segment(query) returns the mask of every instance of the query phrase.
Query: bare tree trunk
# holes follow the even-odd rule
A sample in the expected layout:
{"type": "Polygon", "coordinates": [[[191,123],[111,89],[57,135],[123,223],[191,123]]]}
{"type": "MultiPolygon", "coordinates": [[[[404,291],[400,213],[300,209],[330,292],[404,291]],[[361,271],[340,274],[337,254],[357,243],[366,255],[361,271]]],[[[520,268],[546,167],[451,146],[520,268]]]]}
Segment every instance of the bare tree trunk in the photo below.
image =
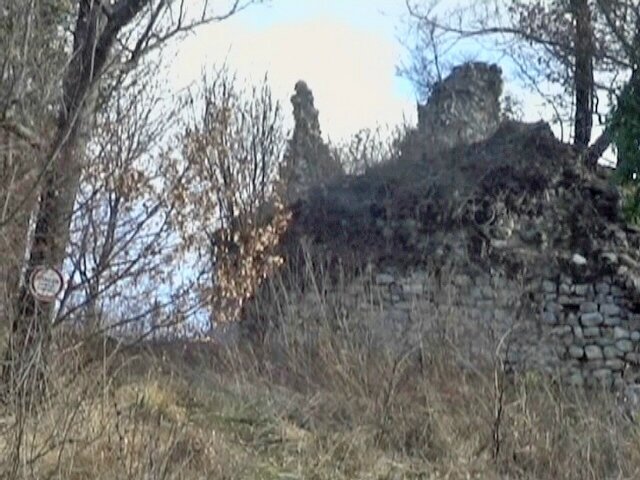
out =
{"type": "Polygon", "coordinates": [[[25,147],[14,140],[11,133],[7,132],[0,136],[0,223],[6,222],[11,212],[18,210],[11,218],[10,224],[0,228],[0,295],[0,338],[4,339],[10,325],[6,320],[11,315],[18,286],[15,281],[20,276],[27,244],[30,214],[35,204],[35,195],[30,195],[29,189],[33,180],[31,174],[35,167],[28,157],[40,152],[33,151],[24,154],[25,147]]]}
{"type": "MultiPolygon", "coordinates": [[[[44,164],[44,173],[35,224],[35,230],[26,270],[26,280],[37,266],[44,265],[61,268],[63,264],[76,195],[82,170],[82,159],[84,151],[83,134],[89,130],[87,115],[93,108],[93,93],[105,66],[108,56],[117,34],[145,6],[146,0],[123,0],[117,3],[119,9],[111,12],[108,21],[100,1],[80,0],[74,34],[73,54],[64,75],[62,104],[59,112],[57,130],[44,164]]],[[[11,328],[12,332],[3,367],[2,378],[5,388],[21,396],[32,393],[36,394],[45,388],[47,356],[50,341],[52,305],[39,305],[29,291],[28,281],[24,281],[17,296],[11,328]]]]}
{"type": "Polygon", "coordinates": [[[574,144],[581,150],[587,149],[591,138],[593,122],[593,103],[594,81],[593,61],[594,51],[591,12],[587,0],[571,0],[571,8],[575,21],[575,71],[574,76],[575,98],[575,129],[574,144]]]}
{"type": "Polygon", "coordinates": [[[609,126],[605,130],[596,140],[584,153],[584,163],[590,168],[595,168],[599,159],[600,159],[611,143],[611,132],[609,126]]]}
{"type": "MultiPolygon", "coordinates": [[[[607,125],[604,131],[588,149],[584,153],[584,161],[587,166],[594,169],[599,159],[600,159],[606,150],[611,144],[613,140],[612,136],[613,134],[611,125],[607,125]]],[[[640,69],[635,68],[629,80],[623,89],[619,97],[620,98],[630,94],[637,94],[640,90],[640,69]]]]}
{"type": "Polygon", "coordinates": [[[16,303],[12,320],[10,340],[2,375],[5,385],[9,385],[14,391],[26,390],[34,393],[44,389],[46,375],[44,369],[47,362],[52,314],[52,304],[40,304],[29,292],[28,279],[34,269],[42,265],[61,267],[64,257],[75,198],[81,170],[78,127],[74,127],[69,130],[67,122],[63,121],[59,125],[58,136],[66,139],[59,138],[53,145],[62,145],[53,168],[49,169],[45,176],[35,222],[35,229],[25,278],[16,297],[16,303]]]}
{"type": "MultiPolygon", "coordinates": [[[[74,34],[73,50],[63,75],[62,95],[55,137],[45,150],[44,168],[35,223],[35,232],[26,267],[27,278],[36,267],[44,265],[62,268],[76,196],[83,167],[85,140],[91,128],[89,115],[95,107],[95,93],[118,35],[146,10],[149,15],[139,35],[131,34],[135,39],[129,38],[126,62],[128,66],[133,66],[145,52],[158,47],[174,36],[210,22],[224,20],[254,1],[234,0],[225,12],[216,16],[207,14],[207,1],[202,7],[202,14],[192,21],[187,21],[186,2],[139,0],[74,0],[77,7],[74,34]],[[163,12],[171,12],[173,28],[153,30],[163,18],[163,12]]],[[[6,354],[2,374],[3,385],[13,390],[33,391],[32,379],[39,388],[44,386],[46,378],[45,371],[51,326],[51,306],[40,306],[29,293],[28,282],[22,282],[11,321],[11,328],[14,334],[6,354]]]]}

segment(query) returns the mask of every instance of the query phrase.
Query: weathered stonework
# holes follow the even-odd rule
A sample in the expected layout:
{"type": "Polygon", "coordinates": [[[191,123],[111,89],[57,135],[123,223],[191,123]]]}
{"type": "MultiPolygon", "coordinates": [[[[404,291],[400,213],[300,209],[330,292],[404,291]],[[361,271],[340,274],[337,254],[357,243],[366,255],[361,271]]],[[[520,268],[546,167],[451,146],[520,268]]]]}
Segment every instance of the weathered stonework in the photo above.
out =
{"type": "Polygon", "coordinates": [[[283,176],[287,185],[287,200],[292,203],[303,197],[310,188],[317,186],[342,174],[343,170],[339,162],[334,159],[328,146],[323,140],[320,127],[318,110],[314,107],[314,98],[312,92],[304,81],[298,81],[295,86],[295,93],[291,98],[295,126],[285,157],[283,176]]]}
{"type": "Polygon", "coordinates": [[[382,311],[371,323],[371,327],[388,347],[415,348],[424,335],[437,335],[441,327],[434,320],[445,321],[450,334],[454,329],[467,358],[489,358],[498,351],[509,368],[518,371],[533,369],[559,375],[572,385],[616,387],[640,381],[640,305],[630,298],[618,276],[606,276],[585,284],[566,275],[532,282],[524,288],[501,275],[474,274],[459,274],[450,279],[445,290],[438,286],[432,275],[424,271],[415,271],[408,275],[377,274],[374,279],[373,296],[381,299],[382,311]]]}
{"type": "MultiPolygon", "coordinates": [[[[370,332],[375,341],[388,348],[413,351],[426,339],[445,335],[463,354],[452,355],[452,361],[500,360],[512,373],[533,369],[555,374],[575,385],[617,387],[640,382],[640,230],[626,224],[621,213],[619,193],[605,172],[584,171],[573,148],[558,141],[545,123],[529,124],[505,121],[490,135],[493,126],[483,133],[465,135],[474,144],[435,153],[425,145],[428,162],[407,159],[370,169],[365,175],[344,178],[321,189],[315,189],[294,209],[292,225],[283,241],[283,256],[291,263],[299,262],[301,243],[328,263],[363,273],[347,286],[336,287],[335,293],[351,321],[370,332]]],[[[492,100],[488,116],[496,113],[492,100]]]]}
{"type": "Polygon", "coordinates": [[[418,105],[418,130],[427,140],[428,147],[438,150],[460,145],[466,145],[487,139],[496,132],[500,123],[500,98],[503,86],[500,67],[480,62],[470,62],[454,68],[450,74],[435,86],[426,105],[418,105]]]}

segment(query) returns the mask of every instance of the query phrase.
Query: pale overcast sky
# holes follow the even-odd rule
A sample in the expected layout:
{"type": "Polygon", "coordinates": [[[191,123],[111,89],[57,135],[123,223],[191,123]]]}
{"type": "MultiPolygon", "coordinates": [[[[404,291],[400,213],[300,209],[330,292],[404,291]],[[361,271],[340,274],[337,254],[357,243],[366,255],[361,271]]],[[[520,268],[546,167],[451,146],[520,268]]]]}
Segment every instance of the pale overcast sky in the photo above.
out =
{"type": "Polygon", "coordinates": [[[405,13],[404,0],[274,0],[266,4],[253,6],[226,21],[203,28],[182,43],[179,56],[172,69],[172,82],[177,89],[199,78],[202,67],[224,62],[241,77],[258,83],[268,72],[269,84],[290,117],[290,98],[297,80],[304,79],[313,91],[323,134],[334,140],[344,139],[364,127],[399,124],[405,115],[410,122],[415,122],[415,96],[410,84],[396,75],[396,67],[404,49],[397,38],[397,28],[402,25],[398,18],[405,13]]]}
{"type": "MultiPolygon", "coordinates": [[[[223,22],[207,26],[180,43],[178,58],[172,65],[171,82],[177,90],[199,79],[202,69],[225,63],[244,80],[259,83],[267,72],[273,94],[282,102],[287,116],[287,124],[291,127],[291,108],[289,100],[297,80],[304,79],[313,91],[324,136],[336,141],[345,139],[362,128],[398,125],[405,119],[414,125],[416,121],[415,94],[410,83],[396,74],[397,68],[407,53],[400,39],[406,28],[406,0],[272,0],[263,4],[255,5],[223,22]]],[[[524,120],[534,121],[552,118],[552,110],[537,97],[517,86],[511,72],[504,71],[507,92],[514,93],[523,102],[524,120]]],[[[469,52],[469,57],[484,61],[498,60],[497,53],[475,45],[461,45],[461,62],[469,52]]],[[[459,0],[443,0],[440,5],[445,10],[459,0]]],[[[554,124],[555,134],[560,138],[561,128],[554,124]]]]}

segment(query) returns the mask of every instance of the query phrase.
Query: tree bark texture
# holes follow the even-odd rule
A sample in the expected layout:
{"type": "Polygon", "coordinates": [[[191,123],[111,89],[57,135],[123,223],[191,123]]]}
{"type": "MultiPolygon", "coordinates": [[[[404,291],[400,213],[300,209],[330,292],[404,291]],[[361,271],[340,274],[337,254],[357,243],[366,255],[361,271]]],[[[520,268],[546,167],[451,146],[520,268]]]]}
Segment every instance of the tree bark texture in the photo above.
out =
{"type": "MultiPolygon", "coordinates": [[[[64,74],[62,100],[58,115],[57,129],[47,153],[35,221],[35,229],[26,270],[26,280],[37,266],[44,265],[62,268],[70,232],[70,226],[83,165],[82,161],[85,147],[85,136],[90,130],[88,116],[94,105],[94,93],[117,35],[143,8],[150,0],[121,0],[112,5],[108,13],[98,0],[79,0],[74,35],[73,52],[64,74]]],[[[12,335],[6,353],[2,373],[3,386],[14,393],[27,391],[36,393],[46,386],[46,369],[51,327],[52,304],[47,305],[39,304],[29,292],[28,281],[23,281],[18,295],[11,324],[12,335]]]]}
{"type": "Polygon", "coordinates": [[[575,21],[575,70],[574,74],[575,104],[574,143],[581,151],[587,148],[591,139],[593,120],[594,69],[593,64],[594,48],[591,11],[587,0],[571,0],[571,8],[575,21]]]}

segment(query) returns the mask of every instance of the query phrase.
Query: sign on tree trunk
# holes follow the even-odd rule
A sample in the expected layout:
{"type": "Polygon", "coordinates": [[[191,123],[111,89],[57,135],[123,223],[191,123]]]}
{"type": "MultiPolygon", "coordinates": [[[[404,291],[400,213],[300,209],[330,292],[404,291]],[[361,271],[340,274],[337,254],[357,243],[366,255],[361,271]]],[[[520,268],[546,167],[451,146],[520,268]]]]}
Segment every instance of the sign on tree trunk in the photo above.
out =
{"type": "Polygon", "coordinates": [[[32,273],[29,280],[29,285],[30,291],[36,300],[46,303],[53,302],[63,289],[64,281],[62,274],[55,268],[41,266],[36,268],[32,273]]]}

